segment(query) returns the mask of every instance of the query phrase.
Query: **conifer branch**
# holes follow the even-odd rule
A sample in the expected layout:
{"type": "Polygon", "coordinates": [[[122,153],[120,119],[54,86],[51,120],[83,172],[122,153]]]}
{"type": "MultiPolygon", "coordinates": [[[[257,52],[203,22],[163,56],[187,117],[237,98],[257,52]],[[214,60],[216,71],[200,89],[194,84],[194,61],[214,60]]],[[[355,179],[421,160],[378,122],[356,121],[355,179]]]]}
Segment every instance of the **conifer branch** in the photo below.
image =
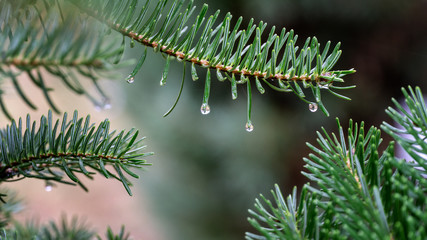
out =
{"type": "MultiPolygon", "coordinates": [[[[116,44],[114,36],[110,41],[102,39],[103,25],[80,21],[76,16],[76,12],[72,11],[59,19],[58,13],[54,7],[52,1],[45,2],[46,6],[42,7],[38,0],[31,4],[22,2],[12,3],[5,0],[2,4],[2,16],[4,21],[0,23],[0,79],[9,79],[24,102],[33,109],[38,108],[27,95],[19,77],[26,75],[43,93],[51,108],[58,113],[59,109],[54,103],[49,93],[53,90],[48,87],[46,76],[51,75],[59,79],[72,91],[77,94],[86,96],[98,107],[109,107],[109,99],[98,85],[98,80],[105,72],[117,69],[121,65],[113,65],[117,58],[122,52],[122,48],[116,44]],[[89,91],[81,79],[85,79],[94,84],[100,97],[95,97],[89,91]]],[[[1,106],[4,113],[10,118],[12,118],[2,100],[1,106]]],[[[0,99],[4,91],[3,89],[0,93],[0,99]]]]}
{"type": "Polygon", "coordinates": [[[0,141],[1,152],[0,159],[0,181],[12,180],[21,176],[65,183],[78,184],[86,190],[77,175],[81,174],[90,178],[97,172],[103,175],[107,178],[112,177],[122,182],[127,191],[131,196],[130,182],[125,175],[125,173],[135,178],[139,177],[132,169],[148,165],[143,158],[152,154],[141,152],[146,147],[141,145],[142,139],[137,139],[139,132],[133,129],[127,132],[122,131],[118,134],[114,131],[110,132],[108,120],[101,122],[97,128],[90,121],[90,115],[84,120],[78,117],[77,110],[74,114],[72,119],[68,121],[66,112],[61,121],[53,122],[51,110],[47,117],[42,116],[39,128],[36,127],[36,122],[32,123],[28,115],[25,126],[19,118],[18,124],[14,121],[0,132],[1,136],[0,141]],[[65,179],[64,172],[69,180],[65,179]]]}
{"type": "Polygon", "coordinates": [[[249,221],[259,233],[246,233],[246,239],[403,239],[426,239],[427,215],[425,211],[427,199],[426,161],[427,147],[425,140],[427,108],[420,88],[401,89],[405,97],[406,107],[394,100],[396,108],[389,107],[386,112],[399,126],[384,122],[381,127],[387,133],[409,154],[410,159],[399,159],[395,157],[395,143],[391,142],[381,156],[378,152],[381,141],[379,129],[372,127],[365,133],[363,123],[359,127],[351,122],[346,136],[339,122],[339,134],[318,133],[319,148],[309,144],[308,145],[314,153],[309,155],[309,159],[305,159],[308,172],[302,173],[315,183],[315,186],[305,185],[297,204],[295,191],[285,201],[277,186],[273,193],[274,203],[261,196],[263,202],[256,200],[255,211],[250,210],[251,217],[249,221]]]}
{"type": "Polygon", "coordinates": [[[94,229],[91,229],[85,221],[74,216],[69,221],[64,214],[59,222],[51,221],[47,224],[40,225],[35,221],[27,221],[24,225],[16,222],[12,228],[8,229],[0,229],[0,239],[5,240],[39,239],[48,240],[64,240],[68,239],[79,240],[95,239],[102,240],[102,239],[109,240],[131,240],[129,233],[125,233],[125,228],[123,225],[118,234],[114,233],[112,229],[108,226],[104,239],[95,233],[94,229]]]}
{"type": "MultiPolygon", "coordinates": [[[[321,90],[325,90],[340,98],[349,100],[349,98],[335,92],[335,90],[352,88],[354,86],[342,87],[334,85],[344,82],[343,77],[354,72],[354,70],[331,70],[341,55],[339,42],[329,54],[330,41],[321,52],[317,38],[308,38],[301,50],[295,44],[298,37],[292,30],[288,32],[283,28],[280,34],[276,34],[274,25],[265,42],[261,42],[262,35],[266,28],[266,23],[261,22],[256,26],[252,18],[245,30],[239,29],[243,18],[239,17],[233,28],[231,22],[232,15],[228,12],[223,20],[215,27],[215,23],[219,16],[219,11],[208,17],[207,12],[207,5],[203,6],[192,24],[187,22],[195,9],[193,1],[175,0],[169,5],[167,0],[159,0],[149,16],[146,11],[150,6],[150,1],[146,1],[140,10],[137,6],[137,0],[118,1],[114,0],[102,1],[96,0],[84,1],[78,0],[73,2],[89,15],[104,23],[114,30],[131,39],[131,45],[137,42],[156,51],[166,55],[167,61],[164,72],[168,71],[170,58],[191,63],[193,80],[198,80],[196,65],[216,71],[217,78],[221,81],[227,79],[233,84],[248,84],[248,80],[255,81],[259,91],[263,94],[262,81],[274,90],[285,92],[293,92],[302,100],[312,106],[311,110],[315,111],[318,107],[328,116],[327,111],[321,100],[321,90]],[[311,89],[313,99],[307,100],[304,88],[311,89]]],[[[133,82],[136,73],[145,59],[144,58],[126,80],[133,82]]],[[[162,78],[161,86],[166,83],[166,79],[162,78]]],[[[201,111],[203,112],[204,100],[201,111]]]]}

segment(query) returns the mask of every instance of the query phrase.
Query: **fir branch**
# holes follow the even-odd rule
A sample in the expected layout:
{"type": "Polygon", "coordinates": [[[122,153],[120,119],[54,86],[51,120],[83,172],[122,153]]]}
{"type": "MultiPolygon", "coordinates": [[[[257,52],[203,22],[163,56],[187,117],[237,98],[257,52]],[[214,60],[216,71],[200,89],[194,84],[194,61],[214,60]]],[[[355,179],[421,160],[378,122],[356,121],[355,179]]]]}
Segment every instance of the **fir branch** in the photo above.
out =
{"type": "MultiPolygon", "coordinates": [[[[388,155],[385,154],[381,156],[378,153],[379,146],[382,141],[380,135],[380,130],[372,127],[365,133],[363,121],[359,127],[350,120],[347,137],[338,121],[339,135],[328,135],[324,129],[324,135],[318,133],[318,143],[321,148],[317,148],[310,144],[307,145],[316,153],[310,155],[310,159],[304,159],[309,173],[302,173],[307,177],[318,184],[319,188],[308,187],[310,190],[323,197],[324,201],[319,202],[319,207],[325,211],[334,206],[332,219],[327,220],[334,225],[339,226],[338,230],[341,236],[354,239],[377,239],[385,236],[389,236],[391,232],[388,225],[387,219],[383,216],[384,210],[378,193],[381,186],[381,175],[382,165],[388,155]]],[[[331,229],[321,229],[322,233],[325,234],[331,229]]],[[[389,148],[386,152],[390,152],[389,148]]]]}
{"type": "Polygon", "coordinates": [[[400,104],[396,99],[392,99],[395,108],[389,107],[386,112],[399,126],[385,122],[381,126],[384,131],[391,135],[400,146],[408,153],[408,159],[401,159],[395,158],[391,153],[384,165],[384,178],[391,180],[384,181],[382,195],[383,199],[387,199],[385,206],[387,216],[394,228],[394,234],[397,239],[423,239],[427,237],[427,215],[426,211],[427,201],[427,182],[426,177],[427,161],[426,157],[427,153],[426,133],[427,125],[426,119],[427,113],[427,107],[424,100],[424,97],[419,87],[415,87],[415,91],[410,85],[407,89],[401,88],[405,99],[405,105],[400,104]]]}
{"type": "Polygon", "coordinates": [[[77,111],[75,111],[72,119],[68,121],[66,112],[61,121],[53,122],[51,110],[47,117],[42,116],[39,128],[36,127],[36,122],[32,123],[28,114],[25,126],[19,118],[18,124],[14,121],[0,132],[1,136],[0,141],[1,150],[0,161],[0,180],[5,181],[12,180],[19,176],[42,179],[48,181],[56,181],[65,183],[78,184],[87,190],[81,182],[77,175],[82,174],[90,178],[97,172],[103,175],[107,178],[112,177],[122,182],[127,191],[131,196],[130,182],[124,174],[124,172],[135,178],[139,177],[132,169],[148,165],[143,157],[151,155],[151,153],[141,153],[145,146],[141,146],[142,139],[137,140],[138,132],[133,129],[127,132],[122,131],[118,134],[114,131],[110,132],[110,125],[108,120],[101,122],[97,128],[90,121],[90,115],[84,120],[78,117],[77,111]],[[64,179],[64,173],[68,176],[69,180],[64,179]]]}
{"type": "Polygon", "coordinates": [[[97,235],[94,231],[88,227],[86,222],[76,217],[72,217],[71,221],[67,220],[66,216],[62,216],[61,220],[57,223],[53,221],[51,221],[47,224],[40,225],[37,221],[34,220],[28,221],[24,224],[16,222],[13,227],[2,229],[2,233],[0,233],[1,239],[10,240],[37,239],[54,240],[64,239],[83,240],[92,239],[97,235]]]}
{"type": "MultiPolygon", "coordinates": [[[[262,21],[256,27],[252,18],[245,30],[239,29],[243,18],[239,17],[233,28],[231,21],[232,15],[228,12],[223,20],[215,27],[215,23],[219,16],[219,11],[208,17],[207,12],[207,5],[203,6],[192,24],[187,22],[195,9],[193,1],[175,0],[169,6],[166,0],[159,0],[149,16],[146,11],[150,6],[150,1],[146,1],[140,10],[137,6],[137,0],[118,1],[114,0],[104,1],[95,0],[85,1],[71,1],[90,15],[105,23],[111,28],[131,39],[131,43],[137,42],[167,56],[165,71],[167,73],[170,58],[191,63],[193,80],[199,79],[194,66],[198,65],[216,71],[219,80],[223,80],[222,73],[233,84],[235,78],[240,78],[237,84],[248,84],[247,79],[262,79],[269,86],[273,89],[285,92],[293,92],[302,100],[309,104],[318,106],[328,116],[327,111],[321,100],[321,89],[326,89],[333,94],[344,99],[350,99],[334,91],[343,88],[333,85],[343,82],[343,77],[354,72],[354,70],[337,71],[332,69],[341,54],[339,42],[329,54],[330,41],[321,52],[317,38],[308,38],[301,49],[295,45],[297,37],[292,30],[288,32],[283,28],[280,34],[275,34],[275,27],[272,27],[267,40],[262,43],[261,38],[266,26],[262,21]],[[314,99],[307,100],[303,88],[311,89],[314,99]]],[[[143,64],[139,64],[128,78],[133,80],[137,71],[143,64]]],[[[258,80],[257,85],[262,87],[258,80]]],[[[232,94],[234,100],[236,95],[232,94]]]]}
{"type": "MultiPolygon", "coordinates": [[[[12,226],[8,228],[4,228],[0,229],[0,239],[5,240],[17,240],[32,239],[55,240],[83,240],[94,239],[103,240],[92,228],[88,227],[88,223],[74,216],[70,222],[64,214],[59,222],[50,221],[48,224],[40,224],[34,220],[28,221],[24,224],[17,222],[12,226]]],[[[127,234],[123,225],[118,234],[115,234],[110,227],[108,227],[105,236],[104,240],[127,240],[131,239],[128,232],[127,234]]]]}
{"type": "Polygon", "coordinates": [[[317,185],[315,187],[305,184],[299,203],[297,203],[295,190],[286,203],[276,185],[276,192],[273,196],[277,207],[273,206],[268,200],[264,199],[265,203],[270,206],[269,210],[260,207],[260,203],[256,204],[258,215],[263,217],[265,222],[271,228],[266,228],[258,222],[250,221],[261,235],[253,234],[247,234],[248,239],[383,239],[390,239],[393,234],[393,229],[390,223],[388,207],[383,204],[389,199],[382,198],[390,193],[388,188],[384,188],[382,184],[392,181],[392,175],[384,173],[383,164],[392,159],[393,149],[392,144],[381,157],[378,153],[378,149],[381,142],[380,130],[372,127],[365,133],[363,123],[359,126],[350,120],[347,137],[338,121],[339,135],[329,134],[323,129],[324,134],[318,133],[318,142],[320,149],[308,143],[308,145],[314,153],[304,160],[308,171],[302,173],[317,185]],[[268,223],[277,219],[283,224],[275,226],[268,223]],[[306,196],[306,190],[312,193],[306,196]]]}
{"type": "Polygon", "coordinates": [[[297,192],[295,187],[292,193],[285,200],[277,184],[275,187],[275,191],[271,191],[274,199],[274,203],[266,199],[262,194],[261,196],[262,202],[257,199],[255,205],[256,211],[249,210],[249,212],[252,217],[248,219],[249,223],[263,235],[246,232],[246,239],[250,240],[273,239],[319,239],[319,231],[318,212],[316,205],[318,198],[314,195],[309,193],[306,187],[305,187],[300,195],[298,202],[297,199],[297,192]],[[263,207],[265,203],[267,207],[263,207]]]}
{"type": "MultiPolygon", "coordinates": [[[[129,240],[131,239],[129,233],[126,233],[125,228],[126,227],[122,226],[119,233],[117,234],[115,234],[109,226],[107,229],[106,236],[106,240],[129,240]]],[[[102,239],[98,234],[97,238],[98,240],[102,240],[102,239]]]]}
{"type": "MultiPolygon", "coordinates": [[[[3,4],[11,16],[5,17],[5,21],[1,23],[0,38],[1,47],[0,70],[0,79],[10,79],[18,93],[27,105],[33,109],[38,108],[26,94],[19,77],[27,75],[32,81],[44,94],[50,106],[56,112],[60,112],[49,95],[52,89],[47,86],[46,75],[50,74],[61,80],[69,89],[77,94],[86,95],[97,107],[109,107],[109,99],[98,85],[97,81],[105,72],[117,69],[120,65],[114,66],[113,61],[121,53],[121,49],[115,42],[114,37],[109,40],[102,39],[103,26],[81,21],[76,17],[75,11],[70,11],[63,20],[59,20],[58,13],[53,10],[44,9],[42,13],[38,10],[43,7],[34,5],[26,6],[24,14],[8,5],[6,0],[3,4]],[[87,79],[95,86],[101,98],[95,97],[89,91],[81,79],[87,79]]],[[[3,100],[1,103],[3,112],[11,119],[3,100]]],[[[5,92],[1,91],[0,95],[5,92]]]]}
{"type": "MultiPolygon", "coordinates": [[[[381,141],[379,129],[372,127],[365,133],[363,123],[359,126],[351,121],[346,136],[338,121],[339,134],[318,133],[318,140],[319,148],[308,144],[314,153],[306,160],[308,172],[302,173],[318,186],[313,187],[307,184],[303,188],[310,190],[312,198],[301,197],[297,208],[294,200],[288,200],[285,204],[277,186],[273,194],[276,206],[268,200],[262,199],[270,208],[263,208],[261,202],[257,200],[256,206],[257,212],[249,211],[255,218],[248,220],[258,230],[259,234],[247,233],[247,239],[300,239],[304,238],[331,239],[425,239],[427,235],[426,227],[427,223],[426,205],[427,201],[426,158],[427,151],[425,139],[427,109],[422,92],[417,86],[414,90],[408,86],[408,90],[401,89],[405,97],[406,107],[394,100],[395,108],[389,107],[386,112],[400,127],[384,122],[381,127],[384,131],[392,136],[398,144],[402,146],[413,159],[399,159],[394,156],[395,146],[394,142],[390,143],[382,155],[378,154],[381,141]],[[313,203],[312,207],[316,209],[308,222],[299,212],[306,209],[308,203],[313,203]],[[317,234],[311,235],[302,235],[303,231],[296,231],[311,222],[309,229],[317,234]]],[[[295,192],[287,199],[295,199],[295,192]]]]}
{"type": "MultiPolygon", "coordinates": [[[[424,97],[419,87],[416,87],[415,90],[408,86],[408,90],[401,88],[405,98],[406,107],[402,106],[396,99],[392,99],[397,109],[390,107],[385,111],[394,121],[401,126],[398,128],[388,123],[384,122],[382,126],[383,130],[392,136],[396,141],[408,154],[413,160],[416,168],[424,174],[426,173],[427,165],[426,159],[427,147],[427,112],[426,105],[424,101],[424,97]]],[[[411,159],[407,159],[407,161],[412,161],[411,159]]]]}

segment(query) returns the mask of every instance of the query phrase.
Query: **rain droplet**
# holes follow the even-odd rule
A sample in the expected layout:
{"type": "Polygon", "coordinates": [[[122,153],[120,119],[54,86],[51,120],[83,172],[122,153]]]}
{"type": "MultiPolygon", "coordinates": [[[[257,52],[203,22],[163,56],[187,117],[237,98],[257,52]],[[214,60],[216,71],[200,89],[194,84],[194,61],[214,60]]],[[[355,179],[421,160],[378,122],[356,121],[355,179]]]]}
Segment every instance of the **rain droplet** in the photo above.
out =
{"type": "Polygon", "coordinates": [[[134,81],[134,77],[131,75],[129,75],[126,79],[127,82],[129,83],[133,83],[134,81]]]}
{"type": "Polygon", "coordinates": [[[309,110],[312,112],[316,112],[318,108],[318,104],[316,103],[310,103],[309,106],[309,110]]]}
{"type": "Polygon", "coordinates": [[[254,126],[253,125],[250,121],[246,123],[245,128],[247,132],[251,132],[254,130],[254,126]]]}
{"type": "Polygon", "coordinates": [[[210,107],[207,103],[203,103],[201,107],[201,113],[204,115],[206,115],[210,113],[210,107]]]}
{"type": "Polygon", "coordinates": [[[49,182],[46,182],[45,189],[46,192],[51,192],[53,188],[53,184],[49,182]]]}
{"type": "Polygon", "coordinates": [[[108,98],[104,98],[103,103],[103,109],[111,109],[112,105],[111,107],[111,103],[109,99],[108,98]]]}
{"type": "Polygon", "coordinates": [[[100,112],[102,110],[102,106],[98,103],[95,103],[95,111],[100,112]]]}
{"type": "Polygon", "coordinates": [[[160,81],[160,86],[162,86],[166,85],[166,79],[162,77],[162,79],[160,81]]]}
{"type": "Polygon", "coordinates": [[[319,88],[324,89],[329,89],[330,84],[325,82],[319,82],[318,84],[319,88]]]}

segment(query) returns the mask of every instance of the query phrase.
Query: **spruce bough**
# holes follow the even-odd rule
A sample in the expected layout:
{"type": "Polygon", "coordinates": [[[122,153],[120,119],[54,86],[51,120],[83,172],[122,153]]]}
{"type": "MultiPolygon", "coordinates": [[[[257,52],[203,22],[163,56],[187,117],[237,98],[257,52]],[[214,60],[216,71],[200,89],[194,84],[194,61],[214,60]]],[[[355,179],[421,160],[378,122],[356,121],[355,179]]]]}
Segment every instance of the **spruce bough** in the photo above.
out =
{"type": "Polygon", "coordinates": [[[344,131],[338,122],[339,133],[330,135],[325,130],[318,134],[318,147],[308,144],[313,153],[305,159],[307,172],[302,173],[317,186],[306,183],[298,199],[296,188],[285,200],[277,184],[273,192],[273,202],[261,195],[261,200],[256,199],[255,210],[250,210],[250,222],[258,232],[245,234],[247,239],[423,239],[427,238],[425,209],[427,199],[426,190],[427,182],[425,175],[427,166],[425,156],[427,144],[425,140],[427,125],[426,119],[427,109],[420,88],[402,88],[406,103],[404,107],[394,99],[395,108],[390,107],[385,111],[399,126],[385,122],[381,126],[382,130],[393,137],[394,141],[390,142],[382,154],[378,151],[382,142],[380,129],[372,126],[366,133],[363,122],[359,125],[350,121],[348,130],[344,131]],[[410,157],[406,160],[395,156],[395,144],[400,145],[410,157]]]}
{"type": "MultiPolygon", "coordinates": [[[[131,194],[129,176],[137,178],[136,169],[147,165],[145,158],[152,153],[145,153],[138,130],[110,131],[108,119],[96,125],[90,122],[90,117],[79,118],[76,110],[71,118],[65,113],[61,120],[54,117],[52,111],[59,113],[61,109],[54,102],[46,77],[50,75],[61,81],[68,89],[79,95],[85,95],[98,108],[110,108],[109,99],[98,83],[99,79],[125,66],[135,66],[125,81],[132,83],[141,78],[140,70],[147,59],[148,48],[160,54],[165,58],[164,70],[159,76],[161,86],[167,84],[170,62],[176,60],[183,63],[182,80],[177,99],[165,116],[172,112],[179,101],[188,70],[194,81],[204,81],[201,110],[202,114],[211,113],[209,101],[212,77],[230,84],[231,99],[237,99],[239,86],[244,85],[247,93],[247,111],[246,130],[250,132],[255,129],[251,119],[252,107],[252,90],[256,88],[262,94],[268,90],[292,93],[306,104],[313,113],[319,109],[325,114],[330,115],[322,100],[322,94],[326,92],[345,100],[351,100],[337,91],[350,89],[355,86],[342,85],[345,76],[356,71],[333,69],[341,54],[340,44],[320,44],[315,37],[306,39],[301,47],[297,43],[298,36],[291,30],[270,28],[263,22],[256,24],[252,18],[246,26],[242,26],[243,18],[238,18],[234,23],[230,12],[221,18],[219,10],[209,16],[207,4],[197,9],[191,0],[154,1],[134,0],[46,0],[20,1],[5,0],[0,3],[1,42],[0,77],[11,82],[24,103],[34,110],[37,106],[21,85],[18,78],[25,75],[40,89],[52,110],[38,122],[31,122],[29,114],[26,120],[11,121],[0,133],[0,181],[15,181],[24,178],[39,178],[49,185],[55,182],[78,185],[87,190],[81,180],[82,175],[91,179],[95,173],[116,179],[122,183],[127,192],[131,194]],[[122,61],[122,53],[136,44],[144,45],[144,49],[137,61],[122,61]],[[97,90],[96,95],[87,91],[85,82],[91,82],[97,90]]],[[[426,237],[425,192],[425,137],[427,112],[420,88],[403,89],[409,111],[395,101],[396,107],[387,109],[389,116],[403,127],[398,128],[386,122],[380,128],[395,139],[380,154],[381,131],[373,126],[366,131],[363,123],[350,123],[346,132],[338,122],[339,134],[318,133],[318,146],[307,144],[314,153],[304,160],[308,171],[303,173],[313,184],[306,184],[298,197],[296,188],[288,198],[284,198],[277,185],[273,193],[273,202],[262,196],[250,213],[249,221],[257,232],[245,234],[247,239],[380,239],[422,239],[426,237]],[[401,145],[413,160],[398,159],[394,154],[395,143],[401,145]]],[[[0,237],[6,239],[24,239],[34,237],[44,239],[90,239],[98,235],[73,219],[70,224],[64,217],[60,227],[55,223],[41,226],[13,223],[13,208],[5,208],[6,204],[17,205],[10,194],[2,193],[0,197],[3,202],[0,237]]],[[[107,239],[129,239],[124,229],[115,235],[110,228],[106,234],[107,239]]],[[[9,119],[13,118],[4,101],[4,89],[0,89],[0,108],[9,119]]]]}

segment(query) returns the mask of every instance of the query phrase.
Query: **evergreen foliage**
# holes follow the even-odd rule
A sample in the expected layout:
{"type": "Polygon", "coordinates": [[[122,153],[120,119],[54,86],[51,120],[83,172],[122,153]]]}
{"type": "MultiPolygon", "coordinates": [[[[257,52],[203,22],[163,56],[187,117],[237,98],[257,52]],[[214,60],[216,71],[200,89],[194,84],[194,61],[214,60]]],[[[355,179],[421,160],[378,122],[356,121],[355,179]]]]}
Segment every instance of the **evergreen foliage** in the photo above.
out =
{"type": "Polygon", "coordinates": [[[118,134],[114,131],[110,131],[109,120],[102,121],[97,128],[90,121],[90,115],[85,120],[79,118],[76,110],[72,119],[68,121],[66,112],[61,122],[57,119],[54,123],[51,110],[47,117],[42,116],[39,127],[36,127],[36,122],[32,122],[28,114],[25,126],[20,118],[17,124],[15,120],[2,131],[0,141],[2,152],[0,160],[1,164],[0,177],[2,181],[14,180],[18,177],[38,178],[48,181],[55,181],[65,183],[76,183],[87,190],[75,174],[82,174],[91,179],[94,173],[91,169],[103,175],[107,178],[112,177],[122,182],[127,191],[131,196],[130,183],[123,173],[128,173],[131,177],[139,178],[130,168],[139,168],[147,164],[142,158],[150,154],[140,152],[146,146],[140,146],[143,139],[137,140],[138,131],[134,129],[127,132],[123,130],[118,134]],[[116,174],[109,170],[105,166],[112,166],[116,174]],[[65,174],[70,180],[64,180],[65,174]]]}
{"type": "MultiPolygon", "coordinates": [[[[37,106],[25,92],[25,88],[19,83],[18,78],[21,74],[26,74],[43,93],[52,110],[59,114],[60,110],[55,104],[49,93],[54,89],[49,87],[46,78],[49,75],[61,80],[67,88],[77,94],[87,96],[97,107],[104,108],[109,106],[109,100],[98,84],[98,78],[107,72],[111,73],[127,62],[116,65],[123,51],[117,43],[117,38],[105,38],[103,32],[103,26],[89,21],[85,21],[76,17],[77,12],[73,11],[64,13],[56,9],[61,9],[58,0],[57,4],[38,1],[5,1],[0,2],[0,25],[1,29],[0,42],[1,49],[0,72],[0,78],[10,80],[23,101],[32,109],[37,109],[37,106]],[[85,82],[91,82],[97,90],[98,98],[88,91],[85,82]]],[[[3,88],[0,92],[0,106],[3,112],[8,118],[12,118],[4,103],[5,90],[3,88]]]]}
{"type": "MultiPolygon", "coordinates": [[[[316,111],[318,106],[326,115],[330,115],[322,102],[321,89],[326,89],[331,93],[343,99],[350,99],[334,91],[351,88],[355,86],[336,86],[336,84],[344,82],[343,77],[354,72],[354,70],[332,70],[341,55],[340,43],[336,44],[331,53],[329,53],[331,42],[326,43],[322,51],[316,37],[306,39],[304,46],[300,50],[296,43],[298,37],[293,30],[287,32],[284,27],[279,34],[275,33],[276,27],[271,28],[266,41],[262,41],[262,35],[266,29],[267,24],[261,21],[257,26],[252,18],[246,28],[241,31],[242,16],[233,25],[231,22],[232,16],[229,12],[215,27],[215,23],[219,17],[219,10],[210,16],[206,16],[208,7],[205,3],[193,23],[188,23],[196,9],[193,5],[193,1],[175,0],[169,6],[167,0],[158,1],[153,11],[149,14],[150,1],[146,1],[141,9],[137,8],[138,0],[118,1],[114,0],[104,1],[97,0],[83,1],[71,1],[92,16],[131,39],[131,45],[138,42],[165,56],[166,64],[161,78],[160,85],[165,85],[171,59],[191,63],[191,74],[194,81],[199,79],[195,65],[208,69],[206,73],[205,88],[201,110],[202,114],[208,114],[211,108],[208,104],[210,89],[211,70],[216,71],[216,76],[219,81],[230,80],[232,99],[237,99],[237,84],[246,84],[249,96],[248,109],[247,129],[253,129],[250,117],[251,101],[250,81],[255,81],[257,88],[262,93],[266,92],[262,83],[279,92],[293,92],[299,98],[310,105],[311,111],[316,111]],[[307,91],[314,95],[311,100],[306,98],[307,91]]],[[[137,73],[145,60],[146,51],[144,52],[134,70],[127,78],[127,82],[133,82],[137,73]]]]}
{"type": "MultiPolygon", "coordinates": [[[[219,10],[209,17],[207,4],[197,12],[192,0],[154,1],[120,0],[2,0],[0,4],[0,77],[2,81],[9,80],[25,104],[34,109],[38,108],[17,79],[26,74],[43,93],[52,110],[37,123],[27,116],[26,122],[13,120],[0,131],[0,182],[17,181],[24,178],[42,179],[49,186],[55,182],[78,185],[87,190],[80,179],[83,175],[91,179],[96,173],[119,180],[131,196],[129,176],[139,178],[134,170],[148,165],[144,159],[149,153],[144,153],[143,138],[138,139],[139,130],[110,131],[110,122],[106,120],[96,125],[90,122],[90,115],[80,119],[76,110],[70,120],[65,112],[61,120],[54,120],[52,111],[60,112],[49,93],[54,90],[47,85],[46,76],[50,75],[61,81],[74,93],[87,96],[98,108],[109,108],[109,99],[97,83],[104,73],[109,74],[130,63],[121,59],[128,40],[131,49],[137,43],[145,47],[133,70],[126,79],[131,84],[147,58],[147,49],[151,48],[165,57],[165,65],[159,84],[166,85],[171,59],[183,62],[183,77],[177,100],[165,116],[174,109],[181,95],[186,75],[186,67],[190,67],[193,81],[199,80],[200,67],[205,68],[206,73],[201,112],[208,115],[212,74],[220,81],[229,81],[232,99],[237,99],[238,85],[245,85],[248,97],[246,131],[254,130],[251,118],[253,85],[262,95],[266,86],[275,91],[293,93],[314,111],[320,108],[325,114],[330,115],[322,101],[322,92],[328,92],[342,99],[350,100],[336,91],[350,89],[355,86],[341,86],[345,76],[356,71],[352,70],[333,70],[341,54],[340,43],[333,46],[328,42],[322,46],[315,37],[306,39],[302,47],[297,46],[298,35],[283,28],[278,34],[274,25],[269,31],[265,22],[255,24],[252,18],[246,27],[241,27],[242,17],[233,22],[229,12],[221,20],[219,10]],[[86,82],[93,84],[97,90],[97,96],[87,91],[86,82]]],[[[427,110],[420,88],[403,89],[408,111],[394,99],[396,107],[387,109],[387,113],[401,128],[385,122],[380,128],[396,140],[382,147],[381,129],[371,127],[366,132],[364,123],[354,123],[350,120],[348,129],[344,130],[338,121],[338,134],[318,133],[318,146],[307,144],[313,152],[305,159],[307,172],[302,173],[313,183],[304,185],[299,196],[296,189],[286,199],[276,184],[272,202],[261,195],[261,200],[257,199],[249,221],[258,232],[245,234],[248,239],[425,239],[427,218],[425,212],[426,200],[426,153],[427,110]],[[412,159],[399,159],[394,155],[395,144],[401,145],[412,159]]],[[[69,223],[64,216],[60,223],[41,225],[31,221],[23,224],[14,221],[13,214],[20,206],[11,193],[2,190],[0,212],[0,239],[83,239],[102,238],[74,217],[69,223]]],[[[118,235],[107,229],[106,239],[130,239],[123,227],[118,235]]],[[[12,118],[4,102],[5,89],[0,87],[0,106],[7,117],[12,118]]]]}
{"type": "Polygon", "coordinates": [[[425,172],[426,163],[425,156],[425,133],[427,126],[426,116],[427,110],[421,90],[409,88],[403,90],[406,103],[406,109],[393,98],[396,108],[389,107],[386,112],[400,127],[384,122],[381,127],[383,131],[391,135],[395,141],[389,143],[383,153],[379,155],[381,139],[379,129],[372,127],[365,133],[363,122],[359,126],[351,121],[346,135],[338,122],[339,134],[318,133],[318,142],[320,149],[308,143],[313,153],[305,160],[308,172],[302,173],[317,185],[314,187],[307,183],[304,187],[298,201],[296,190],[285,201],[277,185],[273,193],[274,203],[261,196],[262,201],[256,200],[255,211],[249,210],[252,216],[249,220],[259,233],[246,233],[247,239],[404,239],[425,239],[427,235],[426,228],[427,220],[425,210],[427,198],[425,172]],[[395,142],[403,147],[412,159],[399,159],[394,154],[395,142]]]}

